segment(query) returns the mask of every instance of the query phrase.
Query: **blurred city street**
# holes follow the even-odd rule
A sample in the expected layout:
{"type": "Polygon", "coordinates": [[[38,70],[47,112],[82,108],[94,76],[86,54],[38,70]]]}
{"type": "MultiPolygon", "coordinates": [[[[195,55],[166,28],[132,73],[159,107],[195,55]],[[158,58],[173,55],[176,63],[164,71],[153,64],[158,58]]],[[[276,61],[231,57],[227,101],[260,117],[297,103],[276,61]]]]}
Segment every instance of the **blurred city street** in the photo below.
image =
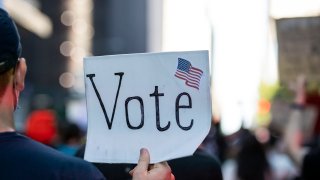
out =
{"type": "MultiPolygon", "coordinates": [[[[25,89],[20,96],[19,107],[15,112],[15,127],[17,131],[71,156],[83,157],[87,131],[87,118],[84,66],[82,61],[84,57],[140,53],[208,50],[209,54],[210,87],[212,110],[212,124],[209,134],[194,155],[202,157],[202,153],[218,162],[215,167],[199,166],[199,171],[189,171],[187,164],[196,161],[200,164],[206,160],[180,161],[168,161],[174,173],[180,170],[196,174],[208,175],[220,169],[224,180],[248,179],[285,180],[304,179],[311,173],[315,179],[320,178],[320,173],[312,170],[320,167],[320,26],[320,0],[138,0],[54,0],[0,0],[0,7],[6,9],[16,23],[20,34],[22,49],[22,56],[26,59],[28,70],[25,82],[25,89]]],[[[104,175],[109,179],[128,179],[132,165],[128,164],[111,165],[104,167],[100,164],[95,164],[100,170],[111,174],[117,171],[127,175],[110,176],[104,175]]]]}

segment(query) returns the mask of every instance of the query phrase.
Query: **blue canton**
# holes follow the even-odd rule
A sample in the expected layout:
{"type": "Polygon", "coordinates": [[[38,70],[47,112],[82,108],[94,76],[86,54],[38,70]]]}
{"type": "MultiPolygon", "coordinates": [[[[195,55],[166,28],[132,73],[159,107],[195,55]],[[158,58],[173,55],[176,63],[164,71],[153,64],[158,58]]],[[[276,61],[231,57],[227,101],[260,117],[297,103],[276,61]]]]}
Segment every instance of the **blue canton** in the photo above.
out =
{"type": "Polygon", "coordinates": [[[191,63],[188,61],[184,59],[180,58],[178,58],[178,68],[176,68],[180,70],[188,73],[191,66],[191,63]]]}

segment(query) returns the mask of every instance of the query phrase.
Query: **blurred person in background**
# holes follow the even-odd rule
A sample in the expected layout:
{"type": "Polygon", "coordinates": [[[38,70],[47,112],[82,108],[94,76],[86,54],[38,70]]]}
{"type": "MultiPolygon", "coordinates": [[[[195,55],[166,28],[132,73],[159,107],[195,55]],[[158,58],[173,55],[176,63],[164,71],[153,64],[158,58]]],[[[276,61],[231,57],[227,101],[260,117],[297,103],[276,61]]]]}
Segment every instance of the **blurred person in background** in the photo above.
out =
{"type": "Polygon", "coordinates": [[[28,116],[26,120],[25,134],[29,137],[35,140],[44,144],[52,147],[55,145],[57,133],[57,122],[55,113],[53,110],[45,109],[38,109],[40,110],[35,110],[31,112],[28,116]]]}
{"type": "Polygon", "coordinates": [[[264,128],[266,127],[260,127],[255,132],[257,139],[265,148],[267,159],[270,165],[270,169],[272,173],[272,177],[275,179],[280,180],[285,180],[294,179],[298,177],[299,175],[299,170],[296,166],[293,161],[287,153],[283,142],[283,135],[272,127],[264,128]]]}
{"type": "Polygon", "coordinates": [[[240,130],[228,137],[227,136],[229,143],[228,148],[230,152],[228,152],[228,159],[224,162],[223,167],[223,173],[224,179],[229,180],[239,179],[244,180],[266,180],[277,179],[273,175],[270,163],[268,159],[266,150],[262,143],[259,142],[255,135],[250,129],[240,128],[240,130]]]}
{"type": "Polygon", "coordinates": [[[212,116],[211,128],[210,129],[208,134],[201,144],[199,148],[200,149],[205,152],[210,156],[216,159],[222,164],[225,158],[226,143],[224,138],[225,138],[223,134],[222,133],[220,125],[220,118],[218,117],[212,116]]]}
{"type": "MultiPolygon", "coordinates": [[[[27,69],[25,58],[20,58],[21,52],[20,36],[14,23],[6,11],[0,8],[0,173],[1,179],[105,179],[105,177],[90,163],[77,158],[65,155],[45,145],[35,141],[20,134],[15,131],[13,114],[17,107],[20,93],[24,88],[24,82],[27,69]]],[[[174,179],[170,168],[166,162],[158,163],[149,167],[150,155],[146,149],[141,149],[138,164],[130,173],[134,180],[159,179],[174,179]]]]}
{"type": "Polygon", "coordinates": [[[268,162],[265,150],[263,146],[249,130],[244,130],[241,139],[241,143],[242,145],[239,152],[238,153],[236,158],[237,170],[237,177],[242,180],[269,180],[273,179],[271,171],[269,162],[268,162]]]}
{"type": "Polygon", "coordinates": [[[309,96],[306,91],[306,85],[307,85],[305,77],[302,75],[297,78],[295,90],[295,98],[293,103],[291,106],[291,111],[289,117],[289,121],[287,124],[285,131],[285,142],[289,154],[295,162],[301,171],[301,179],[320,179],[320,174],[319,170],[320,164],[320,155],[319,130],[319,105],[316,104],[320,102],[315,92],[311,92],[312,96],[309,96]]]}
{"type": "Polygon", "coordinates": [[[60,126],[59,124],[59,131],[58,131],[60,142],[57,147],[56,149],[68,155],[74,156],[79,148],[80,147],[83,136],[84,136],[77,124],[66,121],[67,122],[62,122],[60,126]]]}

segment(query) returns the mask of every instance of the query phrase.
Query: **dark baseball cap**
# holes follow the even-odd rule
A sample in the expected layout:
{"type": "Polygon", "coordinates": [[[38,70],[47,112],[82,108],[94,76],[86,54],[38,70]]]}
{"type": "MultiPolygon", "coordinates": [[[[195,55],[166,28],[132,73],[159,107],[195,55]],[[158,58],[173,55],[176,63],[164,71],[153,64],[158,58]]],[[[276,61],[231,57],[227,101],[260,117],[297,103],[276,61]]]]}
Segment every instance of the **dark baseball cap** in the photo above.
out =
{"type": "Polygon", "coordinates": [[[15,24],[9,15],[6,11],[0,8],[0,74],[5,72],[14,67],[16,64],[21,54],[22,49],[21,46],[20,41],[20,37],[17,28],[15,24]]]}

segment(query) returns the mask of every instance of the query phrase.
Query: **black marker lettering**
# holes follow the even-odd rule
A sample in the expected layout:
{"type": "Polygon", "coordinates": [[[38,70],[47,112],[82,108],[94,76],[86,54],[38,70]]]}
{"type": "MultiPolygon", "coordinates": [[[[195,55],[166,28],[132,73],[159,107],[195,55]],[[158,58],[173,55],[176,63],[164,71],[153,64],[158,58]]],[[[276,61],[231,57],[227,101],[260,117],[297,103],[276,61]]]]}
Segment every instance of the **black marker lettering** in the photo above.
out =
{"type": "Polygon", "coordinates": [[[164,96],[164,93],[158,93],[158,86],[155,86],[155,90],[154,93],[150,94],[150,97],[155,96],[155,100],[156,114],[156,126],[159,131],[163,131],[167,130],[170,126],[170,120],[168,123],[165,127],[161,127],[160,122],[159,106],[159,96],[164,96]]]}
{"type": "Polygon", "coordinates": [[[143,127],[144,123],[144,107],[142,98],[138,96],[133,96],[135,97],[130,97],[126,99],[125,104],[126,116],[126,120],[127,124],[130,129],[139,129],[143,127]],[[128,112],[128,103],[132,100],[135,99],[139,101],[140,105],[141,117],[141,121],[139,125],[135,127],[130,124],[128,112]]]}
{"type": "Polygon", "coordinates": [[[124,74],[123,72],[119,72],[114,74],[120,76],[120,78],[117,91],[116,98],[114,103],[113,110],[112,114],[111,121],[109,119],[105,108],[103,102],[99,93],[96,87],[94,82],[93,77],[95,77],[95,74],[87,74],[86,77],[89,77],[90,80],[95,92],[98,99],[103,112],[109,129],[111,129],[115,112],[117,102],[120,88],[122,80],[122,78],[124,74]]]}
{"type": "Polygon", "coordinates": [[[176,121],[178,125],[181,129],[186,131],[191,129],[191,128],[193,125],[193,119],[191,119],[191,122],[189,126],[187,127],[185,127],[180,124],[179,113],[179,109],[182,108],[192,108],[192,102],[191,98],[189,94],[185,92],[181,93],[177,96],[176,101],[175,108],[176,106],[175,110],[176,116],[176,121]],[[189,105],[180,105],[180,98],[184,95],[188,97],[189,105]]]}

